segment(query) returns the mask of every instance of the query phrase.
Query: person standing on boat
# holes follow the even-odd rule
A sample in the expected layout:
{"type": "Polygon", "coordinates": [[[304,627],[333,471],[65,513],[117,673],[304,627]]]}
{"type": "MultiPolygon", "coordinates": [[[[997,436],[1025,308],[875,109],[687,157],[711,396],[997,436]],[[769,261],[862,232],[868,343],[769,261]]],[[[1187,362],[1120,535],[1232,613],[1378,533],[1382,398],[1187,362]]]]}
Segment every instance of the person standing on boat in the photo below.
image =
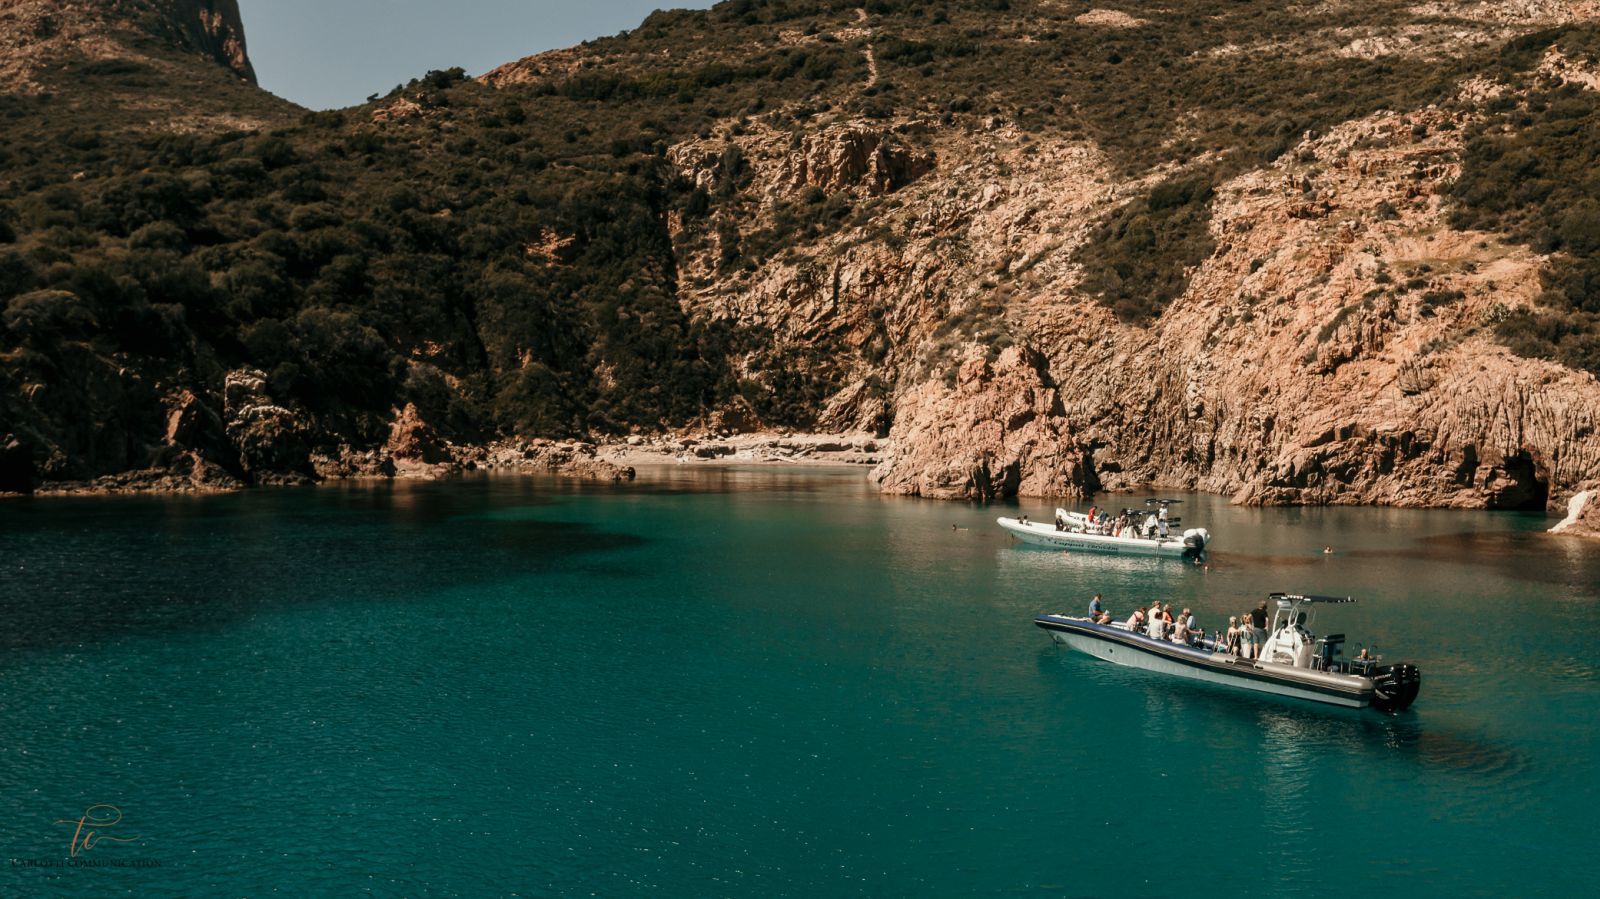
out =
{"type": "Polygon", "coordinates": [[[1225,646],[1227,651],[1236,656],[1240,654],[1240,636],[1241,630],[1238,616],[1230,616],[1228,628],[1225,635],[1225,646]]]}
{"type": "Polygon", "coordinates": [[[1261,600],[1256,608],[1249,613],[1249,621],[1253,634],[1254,642],[1257,646],[1264,645],[1266,638],[1266,629],[1268,617],[1266,600],[1261,600]]]}
{"type": "Polygon", "coordinates": [[[1250,624],[1248,612],[1239,627],[1239,645],[1238,656],[1243,659],[1256,659],[1256,641],[1254,628],[1250,624]]]}

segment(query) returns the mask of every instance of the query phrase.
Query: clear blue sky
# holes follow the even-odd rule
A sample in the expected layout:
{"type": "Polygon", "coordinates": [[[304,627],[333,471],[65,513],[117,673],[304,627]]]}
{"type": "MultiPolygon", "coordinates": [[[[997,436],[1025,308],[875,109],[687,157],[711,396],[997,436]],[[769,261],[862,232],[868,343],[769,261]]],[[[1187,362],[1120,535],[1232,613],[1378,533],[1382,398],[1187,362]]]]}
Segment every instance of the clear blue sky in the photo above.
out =
{"type": "Polygon", "coordinates": [[[262,88],[312,109],[337,108],[363,102],[370,93],[383,93],[430,70],[460,66],[474,76],[521,57],[634,28],[655,8],[709,8],[710,0],[385,0],[240,0],[248,49],[262,88]]]}

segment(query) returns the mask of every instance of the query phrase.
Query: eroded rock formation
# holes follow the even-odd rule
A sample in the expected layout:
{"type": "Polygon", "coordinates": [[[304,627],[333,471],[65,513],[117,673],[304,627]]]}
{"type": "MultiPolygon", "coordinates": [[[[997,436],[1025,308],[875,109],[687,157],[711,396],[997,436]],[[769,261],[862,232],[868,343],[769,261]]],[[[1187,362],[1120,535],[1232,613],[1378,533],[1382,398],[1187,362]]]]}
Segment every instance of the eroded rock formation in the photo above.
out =
{"type": "MultiPolygon", "coordinates": [[[[1466,118],[1427,109],[1374,115],[1307,138],[1277,162],[1225,183],[1212,206],[1213,254],[1192,273],[1188,291],[1148,328],[1122,324],[1075,290],[1079,274],[1070,259],[1096,217],[1167,172],[1136,181],[1116,178],[1090,144],[1024,139],[1003,127],[971,136],[925,131],[926,155],[946,162],[895,194],[903,224],[888,242],[862,242],[860,231],[831,236],[743,275],[716,277],[710,251],[686,255],[684,269],[700,276],[689,301],[701,315],[761,323],[796,345],[827,338],[862,347],[887,331],[889,348],[879,366],[860,366],[829,407],[828,425],[865,425],[856,411],[868,379],[893,382],[891,455],[876,473],[884,490],[929,496],[1078,495],[1089,489],[1164,486],[1219,491],[1251,504],[1323,503],[1542,509],[1600,470],[1600,387],[1591,375],[1510,354],[1483,325],[1536,301],[1543,256],[1493,235],[1455,231],[1448,223],[1447,189],[1456,176],[1466,118]]],[[[754,169],[754,189],[771,206],[819,168],[808,159],[825,135],[790,153],[756,128],[730,140],[754,169]]],[[[703,177],[702,163],[722,156],[702,140],[675,155],[690,177],[703,177]]]]}
{"type": "Polygon", "coordinates": [[[254,370],[239,370],[228,373],[224,388],[224,412],[228,439],[236,451],[241,471],[255,483],[291,483],[309,481],[313,473],[311,462],[311,428],[303,414],[279,404],[271,397],[265,373],[254,370]]]}
{"type": "Polygon", "coordinates": [[[812,186],[829,193],[859,186],[872,196],[897,191],[933,169],[935,161],[931,154],[917,152],[904,146],[881,130],[857,125],[846,125],[826,128],[806,136],[798,148],[784,157],[776,177],[778,184],[791,192],[812,186]]]}
{"type": "Polygon", "coordinates": [[[1069,429],[1060,395],[1042,354],[1029,348],[1010,347],[991,360],[981,349],[973,348],[959,366],[952,386],[930,380],[899,398],[904,424],[897,428],[894,455],[875,470],[874,476],[883,492],[943,499],[986,499],[1019,495],[1050,495],[1085,496],[1097,489],[1091,465],[1069,429]]]}

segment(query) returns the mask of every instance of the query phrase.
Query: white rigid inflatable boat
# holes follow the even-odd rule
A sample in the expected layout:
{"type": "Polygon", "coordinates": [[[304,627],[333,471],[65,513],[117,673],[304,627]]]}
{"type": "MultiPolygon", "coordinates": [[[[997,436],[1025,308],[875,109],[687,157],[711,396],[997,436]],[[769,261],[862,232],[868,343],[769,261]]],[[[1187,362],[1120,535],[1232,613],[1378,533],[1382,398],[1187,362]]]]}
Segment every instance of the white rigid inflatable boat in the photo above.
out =
{"type": "Polygon", "coordinates": [[[1351,598],[1275,593],[1270,596],[1277,607],[1257,658],[1241,658],[1210,639],[1184,643],[1153,637],[1124,623],[1096,624],[1085,618],[1055,614],[1040,616],[1034,620],[1056,643],[1113,663],[1184,678],[1354,708],[1371,707],[1387,711],[1400,711],[1412,705],[1420,690],[1420,671],[1410,664],[1383,665],[1380,658],[1339,659],[1345,635],[1336,634],[1317,639],[1307,628],[1306,610],[1320,604],[1354,602],[1351,598]]]}
{"type": "Polygon", "coordinates": [[[1202,557],[1213,539],[1205,528],[1176,529],[1182,519],[1168,518],[1165,514],[1169,506],[1177,504],[1179,500],[1149,500],[1147,505],[1160,505],[1161,513],[1138,513],[1133,510],[1123,510],[1122,515],[1137,520],[1116,532],[1108,525],[1090,521],[1086,514],[1057,508],[1054,523],[1033,522],[1023,518],[999,517],[996,523],[1024,543],[1069,550],[1082,550],[1120,554],[1192,559],[1202,557]]]}

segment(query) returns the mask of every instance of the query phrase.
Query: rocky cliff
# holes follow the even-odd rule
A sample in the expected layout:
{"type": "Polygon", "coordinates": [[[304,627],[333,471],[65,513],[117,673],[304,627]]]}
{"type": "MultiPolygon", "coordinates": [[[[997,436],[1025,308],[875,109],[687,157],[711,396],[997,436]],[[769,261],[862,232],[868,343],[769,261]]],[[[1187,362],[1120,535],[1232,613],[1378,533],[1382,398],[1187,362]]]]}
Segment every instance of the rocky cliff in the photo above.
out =
{"type": "MultiPolygon", "coordinates": [[[[1513,356],[1475,327],[1488,318],[1534,302],[1539,292],[1540,256],[1490,235],[1454,231],[1447,222],[1443,191],[1457,172],[1452,160],[1466,123],[1428,110],[1359,120],[1303,141],[1277,165],[1235,178],[1218,193],[1211,229],[1218,248],[1194,273],[1188,290],[1152,328],[1129,328],[1072,298],[1070,269],[1018,306],[1016,331],[1049,360],[1041,377],[1067,397],[1050,419],[1093,457],[1090,475],[1051,483],[1042,493],[1077,493],[1092,479],[1109,488],[1155,485],[1222,491],[1248,503],[1371,503],[1499,508],[1543,507],[1552,492],[1565,495],[1600,464],[1600,442],[1595,431],[1600,392],[1593,376],[1513,356]],[[1431,306],[1428,297],[1453,296],[1446,306],[1431,306]]],[[[900,399],[893,459],[878,471],[886,490],[912,492],[949,462],[950,453],[914,437],[931,422],[961,418],[959,393],[922,388],[900,399]]],[[[1026,206],[1013,214],[1032,220],[1044,209],[1026,206]]],[[[1040,237],[1023,232],[1014,245],[1040,237]]]]}
{"type": "Polygon", "coordinates": [[[1600,485],[1588,484],[1585,488],[1574,494],[1567,504],[1567,516],[1549,530],[1553,533],[1567,533],[1575,536],[1600,537],[1600,502],[1595,501],[1600,492],[1600,485]]]}
{"type": "MultiPolygon", "coordinates": [[[[1082,496],[1105,490],[1174,486],[1226,493],[1242,503],[1364,503],[1472,508],[1556,508],[1600,474],[1600,311],[1585,294],[1600,253],[1600,204],[1582,174],[1600,126],[1600,3],[1535,0],[1105,3],[1060,0],[869,4],[797,0],[655,14],[632,33],[505,65],[476,82],[434,72],[363,109],[301,119],[263,107],[206,143],[165,138],[127,146],[88,145],[72,166],[24,167],[14,149],[0,215],[1,289],[0,490],[67,481],[204,488],[356,476],[431,476],[472,466],[562,467],[611,478],[589,438],[774,427],[872,433],[881,490],[929,497],[1082,496]]],[[[108,4],[121,18],[84,12],[90,5],[0,0],[6,72],[95,116],[72,80],[149,94],[158,74],[197,60],[237,80],[252,79],[235,4],[184,0],[108,4]],[[149,71],[59,61],[139,60],[149,71]]],[[[197,131],[176,111],[146,113],[145,135],[197,131]]]]}
{"type": "MultiPolygon", "coordinates": [[[[685,270],[702,275],[689,300],[704,312],[760,322],[787,340],[869,346],[886,332],[889,349],[881,362],[857,364],[837,397],[856,397],[866,381],[893,383],[890,457],[875,474],[884,491],[945,498],[1020,494],[1082,496],[1100,488],[1177,487],[1228,493],[1238,502],[1537,508],[1561,501],[1600,468],[1600,386],[1592,374],[1511,354],[1485,326],[1538,303],[1546,257],[1501,235],[1452,228],[1450,188],[1460,174],[1463,143],[1485,106],[1505,91],[1466,78],[1440,102],[1412,111],[1384,111],[1303,135],[1271,164],[1248,169],[1220,184],[1210,205],[1210,253],[1187,272],[1187,288],[1153,323],[1127,324],[1086,298],[1075,254],[1095,236],[1092,224],[1158,182],[1211,162],[1205,158],[1128,178],[1091,141],[1039,138],[996,116],[981,128],[955,132],[930,119],[831,126],[791,142],[758,128],[677,147],[672,154],[687,176],[705,184],[731,144],[755,169],[752,189],[770,211],[807,185],[796,173],[829,172],[827,188],[884,193],[857,158],[862,130],[877,129],[872,144],[923,161],[898,180],[887,238],[880,219],[789,250],[785,257],[730,279],[715,277],[717,247],[689,253],[685,270]]],[[[1597,15],[1583,4],[1456,4],[1449,12],[1475,23],[1560,24],[1597,15]]],[[[1545,79],[1593,91],[1597,69],[1551,55],[1540,64],[1545,79]]],[[[1367,39],[1339,48],[1346,53],[1427,53],[1367,39]]],[[[837,424],[868,426],[881,410],[851,405],[837,424]]],[[[1128,29],[1144,23],[1106,14],[1077,20],[1128,29]]]]}
{"type": "Polygon", "coordinates": [[[71,56],[94,60],[125,60],[149,58],[150,47],[141,45],[141,39],[154,39],[174,49],[199,55],[223,66],[252,85],[257,80],[246,51],[245,36],[237,0],[111,0],[107,2],[57,2],[53,0],[0,0],[0,89],[37,88],[39,70],[61,65],[71,56]]]}
{"type": "Polygon", "coordinates": [[[256,75],[247,54],[244,31],[237,0],[180,0],[174,4],[171,16],[181,34],[198,51],[211,57],[251,84],[256,84],[256,75]]]}

